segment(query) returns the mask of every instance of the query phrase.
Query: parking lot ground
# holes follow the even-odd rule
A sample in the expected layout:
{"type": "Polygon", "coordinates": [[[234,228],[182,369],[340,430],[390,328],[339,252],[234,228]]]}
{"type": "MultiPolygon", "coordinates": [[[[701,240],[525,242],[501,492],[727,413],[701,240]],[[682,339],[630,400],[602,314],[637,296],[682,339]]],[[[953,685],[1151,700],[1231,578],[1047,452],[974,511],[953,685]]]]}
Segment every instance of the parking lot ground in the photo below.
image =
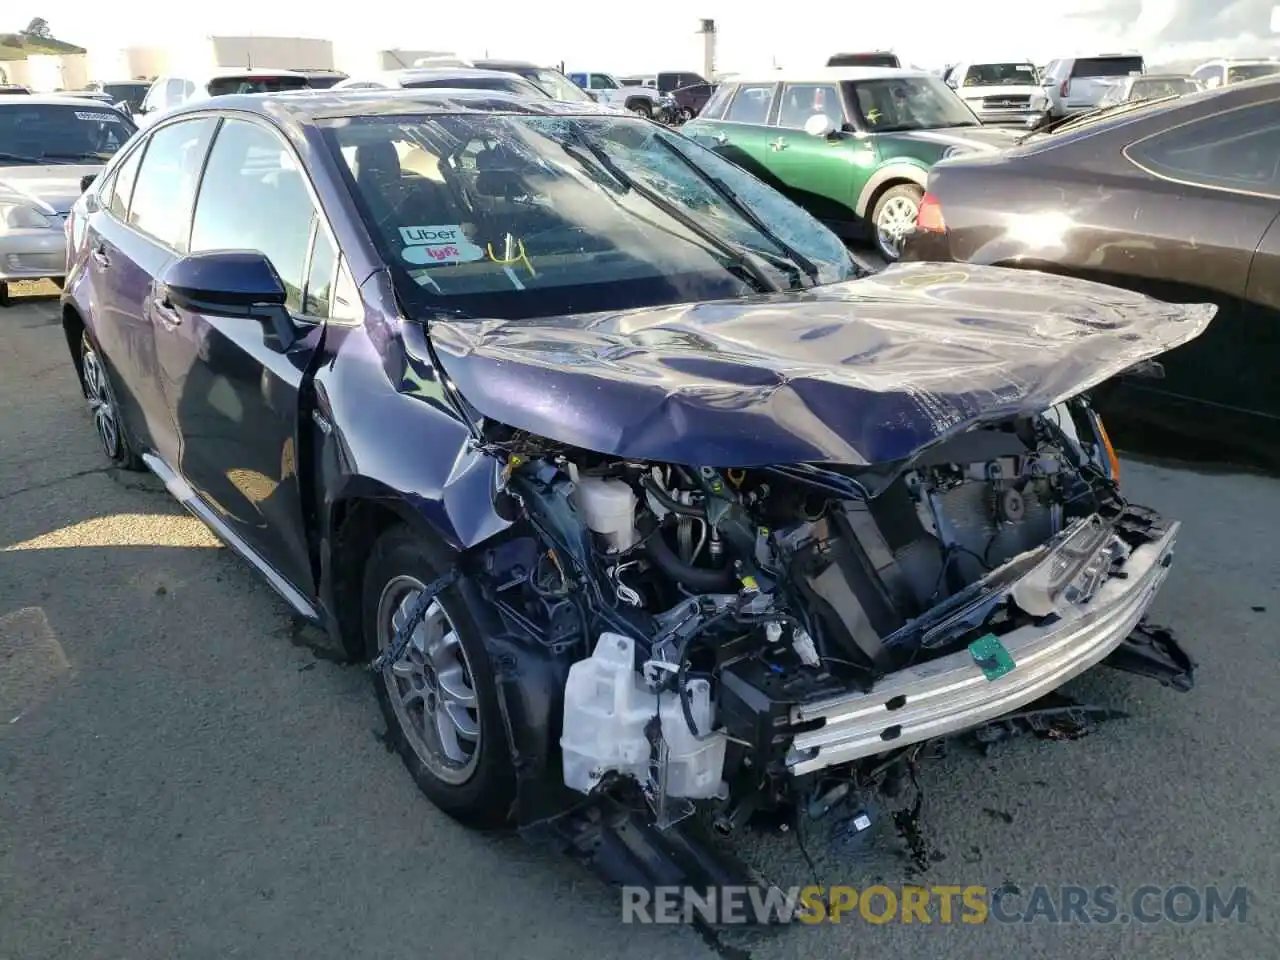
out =
{"type": "MultiPolygon", "coordinates": [[[[1017,739],[983,757],[961,749],[922,767],[924,830],[933,865],[918,873],[887,823],[859,855],[837,854],[816,830],[806,844],[822,883],[864,887],[872,882],[971,885],[1113,885],[1127,892],[1146,884],[1250,889],[1245,921],[1137,924],[946,924],[845,922],[754,936],[732,932],[709,942],[687,928],[622,926],[619,896],[572,863],[508,837],[471,834],[431,808],[382,743],[384,728],[364,674],[335,660],[248,568],[177,507],[154,479],[105,469],[68,361],[54,299],[0,309],[0,958],[278,958],[663,957],[805,958],[892,957],[1232,958],[1276,955],[1280,866],[1274,847],[1280,808],[1279,481],[1257,476],[1211,475],[1126,462],[1126,495],[1185,520],[1175,569],[1157,602],[1156,619],[1174,625],[1202,664],[1196,689],[1185,695],[1110,670],[1095,671],[1069,688],[1076,698],[1129,711],[1075,743],[1017,739]]],[[[737,841],[742,855],[782,884],[811,882],[812,873],[791,832],[750,832],[737,841]]]]}

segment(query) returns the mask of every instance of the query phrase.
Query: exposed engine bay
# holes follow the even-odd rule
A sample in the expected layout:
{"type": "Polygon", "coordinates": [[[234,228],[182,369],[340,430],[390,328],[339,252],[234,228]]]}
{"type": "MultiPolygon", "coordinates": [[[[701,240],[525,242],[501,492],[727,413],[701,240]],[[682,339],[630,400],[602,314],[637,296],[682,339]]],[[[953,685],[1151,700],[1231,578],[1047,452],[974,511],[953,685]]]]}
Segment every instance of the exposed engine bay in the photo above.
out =
{"type": "Polygon", "coordinates": [[[801,741],[843,721],[841,699],[864,695],[958,652],[979,683],[993,681],[1014,667],[999,639],[1065,622],[1064,603],[1081,610],[1122,568],[1133,550],[1172,534],[1147,510],[1130,507],[1118,493],[1118,467],[1097,417],[1082,398],[1039,415],[980,427],[928,446],[907,461],[871,467],[784,465],[745,469],[623,461],[564,446],[507,428],[486,430],[486,450],[504,462],[500,509],[514,520],[510,529],[471,554],[469,574],[508,634],[568,660],[558,737],[564,786],[578,795],[597,795],[617,787],[641,790],[658,826],[676,823],[702,803],[723,818],[794,802],[800,782],[923,737],[888,726],[871,743],[807,749],[801,741]],[[975,640],[994,645],[991,655],[976,653],[975,640]]]}

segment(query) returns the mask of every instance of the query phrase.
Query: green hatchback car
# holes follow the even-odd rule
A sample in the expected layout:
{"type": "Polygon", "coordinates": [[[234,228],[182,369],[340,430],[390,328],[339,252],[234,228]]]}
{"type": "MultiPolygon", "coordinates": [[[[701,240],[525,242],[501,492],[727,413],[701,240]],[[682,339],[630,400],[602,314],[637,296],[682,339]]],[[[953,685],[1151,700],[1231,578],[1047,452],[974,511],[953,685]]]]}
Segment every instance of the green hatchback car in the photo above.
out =
{"type": "Polygon", "coordinates": [[[767,73],[757,78],[741,75],[721,84],[698,116],[683,127],[682,132],[774,186],[846,238],[871,238],[886,260],[897,261],[904,236],[913,229],[931,166],[949,156],[995,151],[1015,143],[1018,131],[983,125],[956,93],[937,76],[918,70],[866,67],[767,73]]]}

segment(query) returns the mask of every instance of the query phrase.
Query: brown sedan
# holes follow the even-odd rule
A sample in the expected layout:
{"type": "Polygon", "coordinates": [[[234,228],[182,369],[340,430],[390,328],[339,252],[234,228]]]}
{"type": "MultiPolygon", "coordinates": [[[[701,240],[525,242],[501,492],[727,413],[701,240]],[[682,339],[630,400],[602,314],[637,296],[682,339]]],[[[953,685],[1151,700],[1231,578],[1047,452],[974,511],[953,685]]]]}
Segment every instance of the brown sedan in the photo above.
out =
{"type": "Polygon", "coordinates": [[[953,158],[933,167],[915,231],[906,244],[902,260],[960,261],[1059,272],[1129,288],[1175,302],[1215,302],[1220,311],[1205,335],[1161,358],[1164,376],[1151,369],[1118,378],[1099,390],[1096,400],[1120,446],[1216,459],[1245,460],[1280,469],[1280,79],[1268,78],[1207,92],[1145,103],[1128,103],[1070,123],[1048,135],[1031,135],[1003,155],[953,158]]]}

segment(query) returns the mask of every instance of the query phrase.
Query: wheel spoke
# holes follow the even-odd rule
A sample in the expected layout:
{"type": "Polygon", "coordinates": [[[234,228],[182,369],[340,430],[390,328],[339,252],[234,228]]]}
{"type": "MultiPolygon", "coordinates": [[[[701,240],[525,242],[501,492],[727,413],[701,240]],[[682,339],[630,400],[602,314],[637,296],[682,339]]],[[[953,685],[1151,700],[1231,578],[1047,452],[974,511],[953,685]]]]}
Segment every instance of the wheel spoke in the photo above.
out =
{"type": "Polygon", "coordinates": [[[444,709],[438,709],[427,717],[427,722],[434,720],[435,732],[441,751],[447,759],[456,763],[466,762],[469,758],[467,752],[463,750],[460,741],[460,730],[455,724],[449,712],[444,709]]]}
{"type": "Polygon", "coordinates": [[[402,704],[407,707],[424,702],[424,689],[411,686],[402,692],[401,699],[402,704]]]}
{"type": "Polygon", "coordinates": [[[459,641],[455,631],[448,629],[441,633],[430,645],[426,651],[427,657],[438,673],[446,671],[458,664],[459,641]]]}
{"type": "Polygon", "coordinates": [[[475,742],[479,736],[479,727],[475,718],[464,708],[456,704],[444,702],[438,712],[443,713],[449,717],[459,738],[475,742]]]}
{"type": "Polygon", "coordinates": [[[437,673],[436,678],[440,693],[446,700],[457,705],[474,709],[476,705],[476,696],[474,691],[468,684],[464,670],[459,663],[452,667],[437,673]]]}
{"type": "Polygon", "coordinates": [[[403,678],[410,678],[421,674],[421,668],[408,659],[402,659],[391,664],[391,671],[395,676],[403,678]]]}

